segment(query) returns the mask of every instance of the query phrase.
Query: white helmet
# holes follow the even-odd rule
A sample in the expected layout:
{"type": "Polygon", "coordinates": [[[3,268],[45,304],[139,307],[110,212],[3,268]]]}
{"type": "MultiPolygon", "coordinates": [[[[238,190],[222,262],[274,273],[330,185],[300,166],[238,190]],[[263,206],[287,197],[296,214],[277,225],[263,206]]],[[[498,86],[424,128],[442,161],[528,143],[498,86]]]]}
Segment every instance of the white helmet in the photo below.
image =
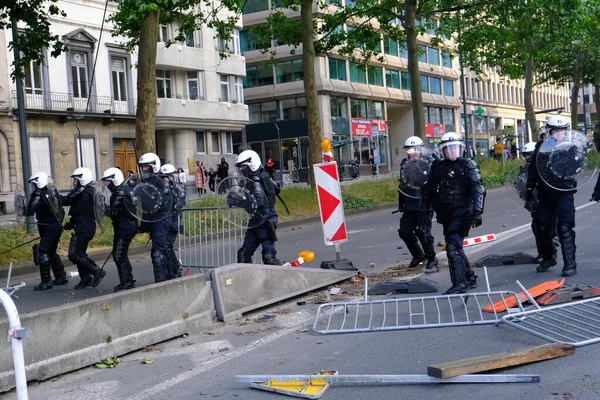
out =
{"type": "Polygon", "coordinates": [[[47,174],[43,172],[39,172],[34,174],[30,177],[30,178],[28,182],[34,184],[38,189],[42,189],[46,187],[48,183],[49,178],[47,174]]]}
{"type": "Polygon", "coordinates": [[[75,170],[71,176],[71,178],[76,179],[81,186],[86,186],[90,184],[92,182],[93,176],[91,170],[85,167],[80,167],[75,170]]]}
{"type": "Polygon", "coordinates": [[[522,148],[521,153],[526,154],[532,154],[534,151],[535,150],[536,142],[529,142],[522,148]]]}
{"type": "Polygon", "coordinates": [[[177,172],[176,168],[172,165],[170,164],[166,164],[162,166],[160,170],[162,175],[172,175],[176,173],[177,172]]]}
{"type": "Polygon", "coordinates": [[[252,173],[256,172],[261,166],[261,162],[260,157],[255,151],[251,150],[246,150],[238,155],[235,166],[239,168],[241,175],[248,176],[252,173]],[[249,168],[250,172],[247,171],[249,168]]]}
{"type": "Polygon", "coordinates": [[[140,157],[138,164],[141,166],[148,165],[152,167],[152,171],[155,173],[159,173],[161,165],[160,159],[159,158],[156,154],[152,153],[146,153],[140,157]]]}
{"type": "Polygon", "coordinates": [[[569,119],[565,118],[564,116],[558,115],[552,115],[547,117],[547,125],[545,126],[550,135],[552,134],[552,130],[557,129],[569,129],[570,127],[570,123],[569,119]]]}
{"type": "Polygon", "coordinates": [[[465,143],[461,135],[454,132],[448,132],[442,136],[438,147],[441,155],[444,159],[448,159],[453,161],[462,156],[465,149],[465,143]]]}
{"type": "Polygon", "coordinates": [[[124,177],[122,172],[119,168],[111,167],[104,171],[101,180],[105,182],[109,182],[108,186],[111,190],[115,187],[118,187],[122,185],[124,181],[124,177]]]}
{"type": "Polygon", "coordinates": [[[416,136],[412,136],[407,139],[406,140],[404,144],[404,149],[407,149],[411,147],[423,146],[424,144],[423,140],[420,138],[416,136]]]}

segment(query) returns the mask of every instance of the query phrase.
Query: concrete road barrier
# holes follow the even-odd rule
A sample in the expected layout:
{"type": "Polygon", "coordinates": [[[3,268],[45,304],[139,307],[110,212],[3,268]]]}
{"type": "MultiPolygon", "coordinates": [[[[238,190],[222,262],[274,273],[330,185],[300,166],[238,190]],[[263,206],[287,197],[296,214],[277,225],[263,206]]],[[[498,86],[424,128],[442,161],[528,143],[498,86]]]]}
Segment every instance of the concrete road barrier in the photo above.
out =
{"type": "MultiPolygon", "coordinates": [[[[31,336],[24,341],[27,380],[42,380],[87,366],[106,358],[118,356],[213,324],[215,311],[211,286],[202,274],[169,281],[108,295],[20,316],[22,326],[29,329],[31,336]]],[[[10,390],[15,385],[10,342],[0,338],[0,392],[10,390]]],[[[9,328],[7,318],[0,320],[0,332],[5,334],[9,328]]]]}
{"type": "Polygon", "coordinates": [[[270,266],[254,264],[232,264],[227,266],[219,267],[211,271],[211,279],[215,300],[215,306],[218,319],[229,323],[241,318],[242,314],[277,302],[351,278],[357,273],[349,271],[326,270],[315,268],[270,266]]]}

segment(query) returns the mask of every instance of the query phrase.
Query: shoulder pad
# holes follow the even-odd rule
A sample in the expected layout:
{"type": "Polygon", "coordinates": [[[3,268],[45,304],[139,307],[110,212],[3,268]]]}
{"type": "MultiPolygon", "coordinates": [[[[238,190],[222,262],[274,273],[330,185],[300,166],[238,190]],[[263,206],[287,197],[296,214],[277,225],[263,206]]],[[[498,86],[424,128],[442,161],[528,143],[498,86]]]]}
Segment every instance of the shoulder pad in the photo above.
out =
{"type": "Polygon", "coordinates": [[[468,168],[472,169],[473,168],[478,168],[478,165],[476,161],[472,159],[465,159],[466,163],[465,164],[468,168]]]}

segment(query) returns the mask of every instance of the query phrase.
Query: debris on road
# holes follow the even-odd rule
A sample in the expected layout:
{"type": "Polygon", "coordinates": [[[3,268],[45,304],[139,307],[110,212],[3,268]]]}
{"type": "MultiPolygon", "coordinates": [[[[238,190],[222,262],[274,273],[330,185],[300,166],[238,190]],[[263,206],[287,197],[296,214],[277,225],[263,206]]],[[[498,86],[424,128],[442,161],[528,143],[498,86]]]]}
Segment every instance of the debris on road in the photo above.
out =
{"type": "Polygon", "coordinates": [[[117,356],[112,358],[107,358],[95,364],[95,367],[99,369],[103,369],[114,368],[119,364],[120,360],[117,356]]]}
{"type": "MultiPolygon", "coordinates": [[[[557,289],[563,286],[565,280],[563,277],[562,279],[545,282],[526,290],[534,298],[540,296],[552,290],[557,289]]],[[[491,305],[486,306],[483,308],[484,312],[491,313],[506,311],[507,308],[511,308],[517,305],[517,300],[513,295],[512,297],[499,301],[491,305]]],[[[528,301],[528,299],[524,292],[517,293],[519,303],[523,303],[528,301]]]]}
{"type": "Polygon", "coordinates": [[[152,364],[153,362],[153,360],[147,358],[143,358],[141,361],[142,364],[152,364]]]}

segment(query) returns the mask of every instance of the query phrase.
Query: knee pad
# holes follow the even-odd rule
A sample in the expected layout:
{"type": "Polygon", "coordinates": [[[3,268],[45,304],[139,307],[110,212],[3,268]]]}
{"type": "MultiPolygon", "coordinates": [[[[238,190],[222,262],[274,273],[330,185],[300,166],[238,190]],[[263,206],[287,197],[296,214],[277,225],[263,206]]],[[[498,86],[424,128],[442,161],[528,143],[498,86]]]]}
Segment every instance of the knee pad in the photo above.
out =
{"type": "Polygon", "coordinates": [[[446,250],[448,258],[454,257],[458,255],[459,255],[459,249],[457,245],[453,243],[447,243],[446,248],[446,250]]]}
{"type": "Polygon", "coordinates": [[[45,253],[40,253],[39,256],[39,260],[40,264],[43,264],[50,263],[50,257],[45,253]]]}
{"type": "Polygon", "coordinates": [[[556,227],[558,228],[558,233],[561,235],[563,235],[571,231],[572,231],[572,227],[569,225],[564,224],[560,224],[556,227]]]}

